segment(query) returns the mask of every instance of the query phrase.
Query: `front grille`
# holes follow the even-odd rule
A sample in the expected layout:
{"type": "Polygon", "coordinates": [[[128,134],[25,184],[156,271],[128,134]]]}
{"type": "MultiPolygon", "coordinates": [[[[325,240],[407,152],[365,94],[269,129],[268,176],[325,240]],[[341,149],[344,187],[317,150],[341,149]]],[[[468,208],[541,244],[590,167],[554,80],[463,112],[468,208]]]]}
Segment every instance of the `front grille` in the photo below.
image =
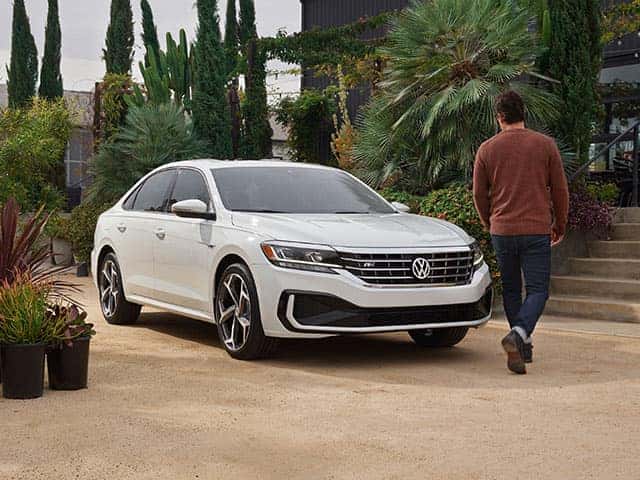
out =
{"type": "Polygon", "coordinates": [[[367,283],[375,285],[419,285],[432,286],[455,285],[465,285],[470,283],[473,275],[473,256],[472,251],[468,250],[430,253],[362,253],[338,252],[345,268],[350,272],[367,283]],[[414,276],[412,267],[414,261],[418,258],[423,258],[429,261],[430,267],[430,273],[426,279],[421,280],[414,276]]]}

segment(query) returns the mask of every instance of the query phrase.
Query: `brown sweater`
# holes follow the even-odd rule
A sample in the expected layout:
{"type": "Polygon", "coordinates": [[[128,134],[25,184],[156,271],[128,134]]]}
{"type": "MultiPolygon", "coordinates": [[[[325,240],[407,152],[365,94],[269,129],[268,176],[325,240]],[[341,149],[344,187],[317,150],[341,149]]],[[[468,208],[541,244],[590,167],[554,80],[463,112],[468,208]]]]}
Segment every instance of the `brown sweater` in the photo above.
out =
{"type": "Polygon", "coordinates": [[[567,183],[560,154],[554,140],[542,134],[524,128],[504,131],[483,143],[477,153],[474,171],[474,181],[473,192],[475,204],[483,223],[493,235],[520,235],[549,234],[553,231],[562,236],[565,232],[569,204],[567,183]]]}

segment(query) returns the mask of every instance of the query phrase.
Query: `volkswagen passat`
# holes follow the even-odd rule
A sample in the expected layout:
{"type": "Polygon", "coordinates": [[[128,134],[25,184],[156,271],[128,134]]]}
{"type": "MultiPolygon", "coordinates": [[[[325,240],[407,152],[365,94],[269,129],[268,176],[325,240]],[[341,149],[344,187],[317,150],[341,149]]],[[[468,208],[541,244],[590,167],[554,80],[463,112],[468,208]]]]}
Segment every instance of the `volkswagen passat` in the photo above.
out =
{"type": "Polygon", "coordinates": [[[486,324],[491,314],[492,295],[490,273],[476,242],[461,229],[445,221],[408,214],[404,204],[390,204],[364,184],[344,171],[321,166],[273,161],[226,161],[198,160],[165,165],[144,177],[113,207],[98,219],[91,264],[103,314],[108,323],[127,324],[135,322],[144,304],[200,320],[216,322],[223,347],[235,358],[252,359],[269,355],[280,337],[316,337],[342,334],[407,331],[417,344],[432,347],[454,346],[464,338],[469,328],[486,324]]]}

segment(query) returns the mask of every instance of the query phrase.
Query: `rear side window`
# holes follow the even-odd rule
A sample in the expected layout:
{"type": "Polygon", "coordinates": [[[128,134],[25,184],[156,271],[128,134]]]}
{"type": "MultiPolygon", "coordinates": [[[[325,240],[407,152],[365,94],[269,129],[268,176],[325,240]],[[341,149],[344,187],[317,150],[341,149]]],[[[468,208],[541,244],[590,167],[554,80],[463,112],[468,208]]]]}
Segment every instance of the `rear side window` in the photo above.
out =
{"type": "Polygon", "coordinates": [[[169,205],[170,208],[175,203],[185,200],[195,199],[200,200],[209,206],[210,202],[210,198],[208,189],[204,177],[198,172],[193,170],[185,169],[179,171],[169,205]]]}
{"type": "Polygon", "coordinates": [[[166,170],[157,173],[147,179],[144,184],[140,187],[133,204],[133,210],[139,211],[158,212],[166,212],[169,201],[169,190],[172,185],[176,175],[176,170],[166,170]]]}

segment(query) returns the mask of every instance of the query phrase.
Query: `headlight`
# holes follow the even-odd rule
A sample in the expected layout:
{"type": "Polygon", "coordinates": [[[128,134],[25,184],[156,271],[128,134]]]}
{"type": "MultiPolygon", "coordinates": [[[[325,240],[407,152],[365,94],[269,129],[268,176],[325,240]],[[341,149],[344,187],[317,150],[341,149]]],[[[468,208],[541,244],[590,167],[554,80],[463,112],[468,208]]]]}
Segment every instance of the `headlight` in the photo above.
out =
{"type": "Polygon", "coordinates": [[[332,269],[341,268],[340,259],[336,251],[329,247],[325,246],[308,245],[279,242],[266,242],[261,244],[262,251],[270,262],[280,267],[287,268],[326,273],[337,273],[332,269]]]}
{"type": "Polygon", "coordinates": [[[484,261],[484,257],[479,245],[477,241],[474,241],[470,247],[473,255],[473,263],[474,271],[479,269],[483,265],[484,261]]]}

